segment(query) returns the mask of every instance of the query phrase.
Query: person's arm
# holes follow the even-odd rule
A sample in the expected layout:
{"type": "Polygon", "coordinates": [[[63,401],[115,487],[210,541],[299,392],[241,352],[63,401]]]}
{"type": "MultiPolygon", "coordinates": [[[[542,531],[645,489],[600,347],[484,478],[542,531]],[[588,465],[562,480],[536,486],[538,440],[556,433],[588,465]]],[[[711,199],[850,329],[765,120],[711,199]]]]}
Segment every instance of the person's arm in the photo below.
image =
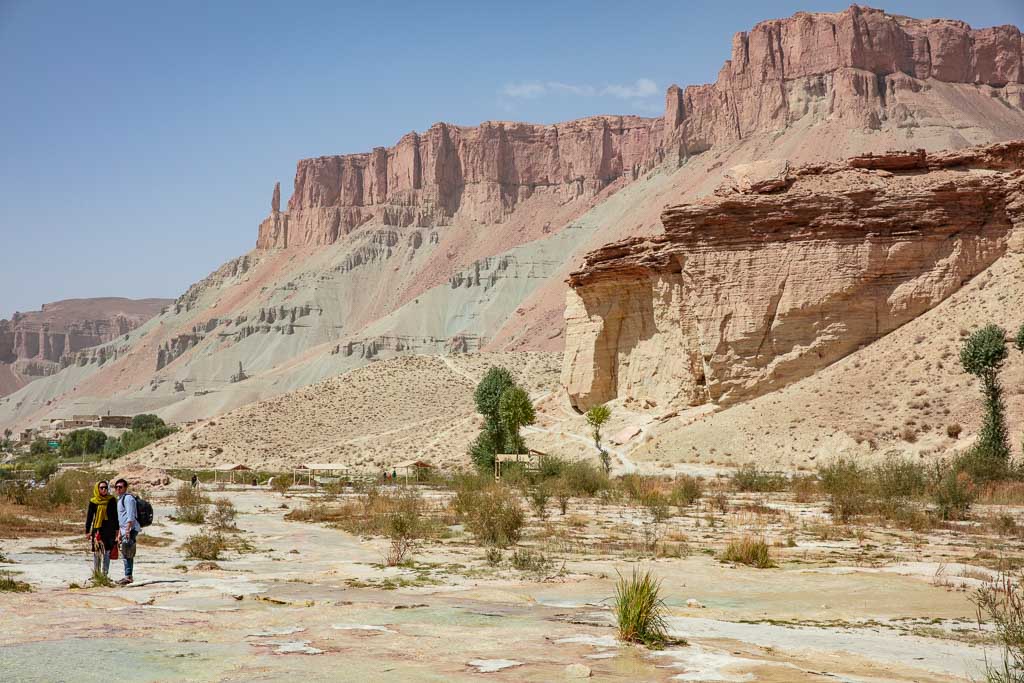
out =
{"type": "Polygon", "coordinates": [[[91,530],[92,526],[92,521],[97,508],[95,503],[90,501],[87,511],[87,515],[85,523],[85,532],[87,536],[90,535],[91,530]]]}
{"type": "Polygon", "coordinates": [[[125,497],[125,508],[127,521],[123,532],[126,536],[133,530],[137,521],[137,510],[135,496],[130,494],[125,497]]]}

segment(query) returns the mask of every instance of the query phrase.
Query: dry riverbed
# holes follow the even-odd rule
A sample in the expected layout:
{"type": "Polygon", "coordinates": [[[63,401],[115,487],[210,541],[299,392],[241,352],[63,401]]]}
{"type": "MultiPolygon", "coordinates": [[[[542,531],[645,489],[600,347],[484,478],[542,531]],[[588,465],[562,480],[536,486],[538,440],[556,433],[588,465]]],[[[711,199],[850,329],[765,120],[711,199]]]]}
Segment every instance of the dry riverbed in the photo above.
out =
{"type": "MultiPolygon", "coordinates": [[[[573,499],[565,516],[554,509],[545,521],[533,517],[521,546],[543,553],[548,562],[530,571],[511,568],[508,550],[494,567],[470,535],[454,524],[441,539],[421,542],[408,566],[384,567],[386,539],[358,537],[323,524],[285,520],[285,513],[308,504],[312,494],[238,489],[213,494],[230,498],[238,511],[233,547],[214,563],[183,559],[182,542],[199,529],[172,521],[170,491],[154,494],[158,521],[147,530],[136,561],[136,584],[123,588],[88,587],[91,559],[81,536],[31,536],[0,540],[6,568],[33,587],[32,593],[0,593],[0,667],[5,681],[131,681],[368,680],[479,680],[552,681],[588,676],[593,680],[710,681],[941,681],[978,679],[986,652],[994,654],[989,630],[978,625],[969,592],[1023,555],[1017,536],[998,536],[968,525],[921,532],[875,527],[834,527],[820,503],[797,504],[782,494],[732,494],[726,504],[703,501],[656,524],[641,507],[573,499]],[[617,642],[611,608],[616,577],[638,565],[661,578],[671,634],[688,642],[656,652],[617,642]],[[768,539],[777,568],[757,569],[717,560],[728,540],[751,532],[768,539]]],[[[447,492],[428,492],[428,497],[441,506],[447,492]]],[[[121,562],[115,562],[110,575],[120,577],[121,562]]]]}

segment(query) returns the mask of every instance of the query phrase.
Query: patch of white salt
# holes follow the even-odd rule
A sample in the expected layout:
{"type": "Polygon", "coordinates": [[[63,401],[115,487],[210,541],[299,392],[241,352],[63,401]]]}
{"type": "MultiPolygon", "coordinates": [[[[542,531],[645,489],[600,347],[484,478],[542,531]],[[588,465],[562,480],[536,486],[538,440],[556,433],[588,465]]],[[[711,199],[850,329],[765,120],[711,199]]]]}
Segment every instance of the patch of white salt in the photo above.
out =
{"type": "Polygon", "coordinates": [[[504,669],[523,665],[523,663],[515,660],[497,659],[475,659],[467,662],[468,665],[477,669],[477,673],[491,673],[500,671],[504,669]]]}
{"type": "Polygon", "coordinates": [[[684,648],[663,650],[650,653],[652,657],[668,658],[674,661],[663,666],[668,668],[684,670],[680,674],[673,676],[673,680],[739,682],[753,680],[753,675],[749,673],[732,673],[727,670],[738,666],[762,664],[758,660],[736,657],[722,651],[708,649],[696,644],[693,644],[684,648]]]}
{"type": "Polygon", "coordinates": [[[332,628],[337,630],[360,631],[386,633],[395,633],[395,631],[384,626],[375,625],[353,624],[333,624],[332,628]]]}
{"type": "Polygon", "coordinates": [[[564,644],[577,643],[591,645],[595,647],[617,647],[619,643],[614,636],[609,635],[603,636],[596,636],[589,634],[581,634],[574,636],[567,637],[554,641],[558,644],[564,644]]]}

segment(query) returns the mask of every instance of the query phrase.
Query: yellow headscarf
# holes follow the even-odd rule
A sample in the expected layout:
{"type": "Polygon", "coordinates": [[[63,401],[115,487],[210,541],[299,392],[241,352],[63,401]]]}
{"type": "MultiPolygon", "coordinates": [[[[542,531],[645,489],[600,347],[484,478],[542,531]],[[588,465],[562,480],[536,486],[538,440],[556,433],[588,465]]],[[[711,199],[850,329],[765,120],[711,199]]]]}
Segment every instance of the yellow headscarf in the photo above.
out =
{"type": "Polygon", "coordinates": [[[108,508],[107,503],[114,497],[108,493],[101,495],[99,491],[99,481],[94,486],[93,494],[89,502],[96,504],[96,511],[93,518],[92,527],[95,530],[100,529],[107,516],[108,508]]]}

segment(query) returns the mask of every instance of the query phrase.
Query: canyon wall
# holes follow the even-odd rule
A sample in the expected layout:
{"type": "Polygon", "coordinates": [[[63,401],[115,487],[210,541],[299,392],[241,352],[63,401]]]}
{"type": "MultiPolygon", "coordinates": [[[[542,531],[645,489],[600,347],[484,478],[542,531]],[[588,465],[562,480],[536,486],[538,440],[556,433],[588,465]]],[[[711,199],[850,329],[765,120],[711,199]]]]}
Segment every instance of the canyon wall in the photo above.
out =
{"type": "Polygon", "coordinates": [[[764,132],[829,120],[869,130],[889,125],[908,128],[927,124],[937,111],[915,104],[911,95],[943,83],[972,85],[1014,110],[1024,110],[1024,71],[1021,30],[1010,25],[976,30],[954,19],[916,20],[854,5],[841,14],[800,13],[790,18],[763,22],[734,38],[731,56],[713,84],[668,89],[663,117],[599,116],[546,126],[511,122],[486,122],[473,128],[437,123],[424,133],[408,133],[394,147],[376,147],[372,152],[303,159],[298,164],[287,212],[280,211],[280,187],[275,185],[270,214],[260,225],[256,247],[264,249],[331,244],[365,222],[376,221],[385,225],[428,227],[446,224],[457,217],[481,223],[502,223],[522,202],[539,195],[556,204],[590,198],[620,178],[628,182],[666,160],[675,161],[764,132]]]}
{"type": "Polygon", "coordinates": [[[425,227],[443,225],[456,216],[482,223],[499,223],[523,201],[540,194],[558,203],[592,197],[620,177],[634,179],[660,161],[661,120],[629,116],[599,116],[553,125],[538,125],[509,122],[486,122],[473,128],[437,123],[424,133],[408,133],[393,148],[378,147],[369,153],[321,157],[299,161],[287,214],[279,211],[279,191],[276,186],[270,215],[260,226],[257,248],[330,244],[360,225],[375,219],[387,225],[425,227]]]}
{"type": "Polygon", "coordinates": [[[732,58],[723,65],[715,84],[668,89],[664,121],[665,147],[685,156],[738,140],[757,131],[777,130],[808,117],[814,120],[836,118],[852,126],[878,130],[886,121],[904,127],[916,126],[914,110],[898,101],[902,92],[926,90],[931,82],[969,84],[985,88],[988,94],[1017,109],[1024,109],[1024,66],[1021,30],[1009,25],[975,30],[963,22],[944,19],[918,19],[889,15],[882,10],[853,6],[841,13],[799,13],[790,18],[766,21],[733,37],[732,58]]]}
{"type": "Polygon", "coordinates": [[[57,372],[62,366],[73,363],[80,351],[112,341],[138,327],[173,302],[166,299],[151,299],[137,300],[114,298],[74,299],[44,304],[42,310],[15,314],[11,320],[0,320],[0,364],[12,366],[9,370],[24,380],[57,372]]]}
{"type": "Polygon", "coordinates": [[[727,404],[762,394],[806,376],[882,336],[937,304],[1020,242],[1024,212],[1024,141],[936,155],[913,153],[858,157],[844,164],[827,164],[791,169],[783,162],[760,162],[732,170],[716,194],[691,204],[671,207],[662,212],[664,235],[649,239],[630,238],[588,253],[583,267],[570,275],[566,307],[566,345],[563,382],[574,406],[580,410],[619,397],[645,397],[665,405],[727,404]]]}

